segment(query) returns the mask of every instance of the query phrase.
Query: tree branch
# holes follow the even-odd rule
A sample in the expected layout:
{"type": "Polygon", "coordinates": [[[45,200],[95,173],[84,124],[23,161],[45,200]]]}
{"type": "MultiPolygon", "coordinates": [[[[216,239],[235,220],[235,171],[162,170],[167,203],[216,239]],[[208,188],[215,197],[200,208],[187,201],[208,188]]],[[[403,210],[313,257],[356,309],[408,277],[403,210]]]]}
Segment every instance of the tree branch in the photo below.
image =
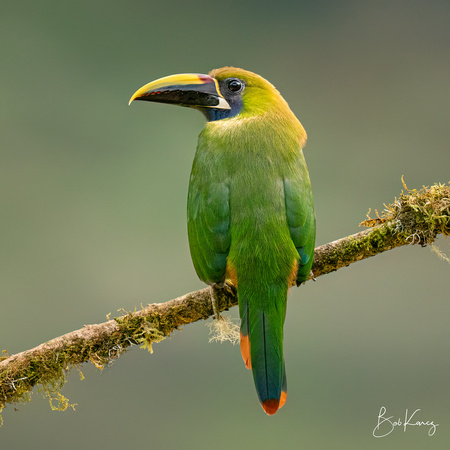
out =
{"type": "MultiPolygon", "coordinates": [[[[159,341],[183,325],[205,319],[213,315],[210,287],[159,304],[151,304],[139,311],[130,312],[101,324],[89,325],[49,341],[29,350],[10,356],[0,357],[0,413],[5,404],[29,400],[28,394],[34,386],[41,385],[46,395],[59,401],[58,409],[65,409],[69,403],[58,391],[64,383],[67,370],[90,360],[97,368],[102,368],[120,355],[128,347],[138,344],[151,350],[152,343],[159,341]]],[[[356,262],[402,245],[417,244],[424,246],[432,243],[438,234],[450,235],[450,186],[440,184],[420,190],[410,190],[404,185],[405,190],[395,202],[387,206],[382,216],[364,221],[360,224],[371,228],[316,248],[313,267],[314,277],[324,275],[356,262]]],[[[237,304],[236,290],[226,284],[224,287],[214,287],[220,312],[237,304]]]]}

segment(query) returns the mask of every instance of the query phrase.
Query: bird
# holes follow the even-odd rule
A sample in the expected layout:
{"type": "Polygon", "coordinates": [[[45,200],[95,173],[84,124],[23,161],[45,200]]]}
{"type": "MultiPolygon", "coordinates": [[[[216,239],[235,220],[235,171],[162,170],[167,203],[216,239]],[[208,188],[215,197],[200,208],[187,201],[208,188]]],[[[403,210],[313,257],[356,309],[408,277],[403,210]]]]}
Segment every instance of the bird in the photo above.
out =
{"type": "Polygon", "coordinates": [[[283,331],[286,313],[288,289],[295,285],[299,286],[310,277],[314,254],[316,223],[310,179],[303,152],[307,137],[305,130],[277,89],[267,80],[255,73],[235,67],[222,67],[205,74],[185,73],[163,77],[144,85],[133,94],[129,103],[136,100],[174,104],[200,110],[206,118],[206,124],[200,133],[190,176],[187,209],[189,246],[194,267],[199,278],[210,286],[231,283],[237,290],[240,320],[240,349],[246,368],[252,369],[254,382],[260,403],[266,414],[273,415],[285,404],[287,393],[286,371],[283,353],[283,331]]]}

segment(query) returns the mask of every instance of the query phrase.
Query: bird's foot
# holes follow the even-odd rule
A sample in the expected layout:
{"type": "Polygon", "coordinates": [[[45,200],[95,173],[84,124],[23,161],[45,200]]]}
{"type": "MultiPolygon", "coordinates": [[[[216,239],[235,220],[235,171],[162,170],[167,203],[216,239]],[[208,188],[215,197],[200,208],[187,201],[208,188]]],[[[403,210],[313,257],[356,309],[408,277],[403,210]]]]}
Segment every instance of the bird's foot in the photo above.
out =
{"type": "Polygon", "coordinates": [[[304,284],[310,279],[315,282],[316,280],[316,279],[312,270],[311,270],[309,274],[309,277],[301,281],[296,280],[295,283],[297,287],[302,286],[300,285],[304,284]]]}

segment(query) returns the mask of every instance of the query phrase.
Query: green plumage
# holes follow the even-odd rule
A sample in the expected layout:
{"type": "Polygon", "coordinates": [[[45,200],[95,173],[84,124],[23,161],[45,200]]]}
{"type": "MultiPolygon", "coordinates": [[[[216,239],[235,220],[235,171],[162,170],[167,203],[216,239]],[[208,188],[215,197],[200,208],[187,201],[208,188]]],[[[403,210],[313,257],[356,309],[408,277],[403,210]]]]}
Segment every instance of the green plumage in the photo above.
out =
{"type": "Polygon", "coordinates": [[[315,218],[310,181],[302,150],[306,140],[305,131],[277,90],[260,76],[241,69],[228,67],[212,71],[209,75],[184,74],[167,77],[145,85],[135,93],[132,99],[177,103],[203,110],[209,121],[200,135],[189,184],[188,207],[188,230],[191,255],[198,276],[208,284],[222,283],[229,279],[237,288],[241,321],[241,351],[247,367],[251,366],[258,395],[266,414],[273,414],[284,404],[286,396],[286,375],[283,354],[283,328],[286,311],[288,289],[294,284],[300,284],[308,278],[313,261],[315,234],[315,218]]]}
{"type": "Polygon", "coordinates": [[[285,373],[283,355],[283,326],[286,312],[287,294],[290,281],[304,282],[309,275],[314,251],[315,221],[310,182],[301,147],[306,135],[302,134],[303,128],[275,90],[275,102],[269,102],[263,114],[252,115],[251,100],[243,98],[244,110],[243,115],[208,123],[200,135],[190,180],[188,202],[188,225],[190,249],[195,268],[200,278],[209,284],[224,282],[228,268],[233,271],[237,279],[240,316],[242,321],[241,331],[243,336],[250,336],[251,360],[256,388],[261,402],[271,399],[279,399],[285,384],[285,373]],[[296,279],[291,280],[295,261],[299,261],[296,279]]]}

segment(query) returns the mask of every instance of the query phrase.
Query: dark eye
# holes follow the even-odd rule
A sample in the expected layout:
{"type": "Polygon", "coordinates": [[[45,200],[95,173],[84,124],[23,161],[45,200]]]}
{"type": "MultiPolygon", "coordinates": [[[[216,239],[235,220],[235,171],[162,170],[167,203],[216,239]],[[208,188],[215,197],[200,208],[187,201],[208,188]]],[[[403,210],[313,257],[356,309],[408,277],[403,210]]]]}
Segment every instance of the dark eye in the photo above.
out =
{"type": "Polygon", "coordinates": [[[227,81],[227,88],[232,92],[236,92],[240,91],[243,87],[243,82],[242,82],[238,79],[231,79],[227,81]]]}

